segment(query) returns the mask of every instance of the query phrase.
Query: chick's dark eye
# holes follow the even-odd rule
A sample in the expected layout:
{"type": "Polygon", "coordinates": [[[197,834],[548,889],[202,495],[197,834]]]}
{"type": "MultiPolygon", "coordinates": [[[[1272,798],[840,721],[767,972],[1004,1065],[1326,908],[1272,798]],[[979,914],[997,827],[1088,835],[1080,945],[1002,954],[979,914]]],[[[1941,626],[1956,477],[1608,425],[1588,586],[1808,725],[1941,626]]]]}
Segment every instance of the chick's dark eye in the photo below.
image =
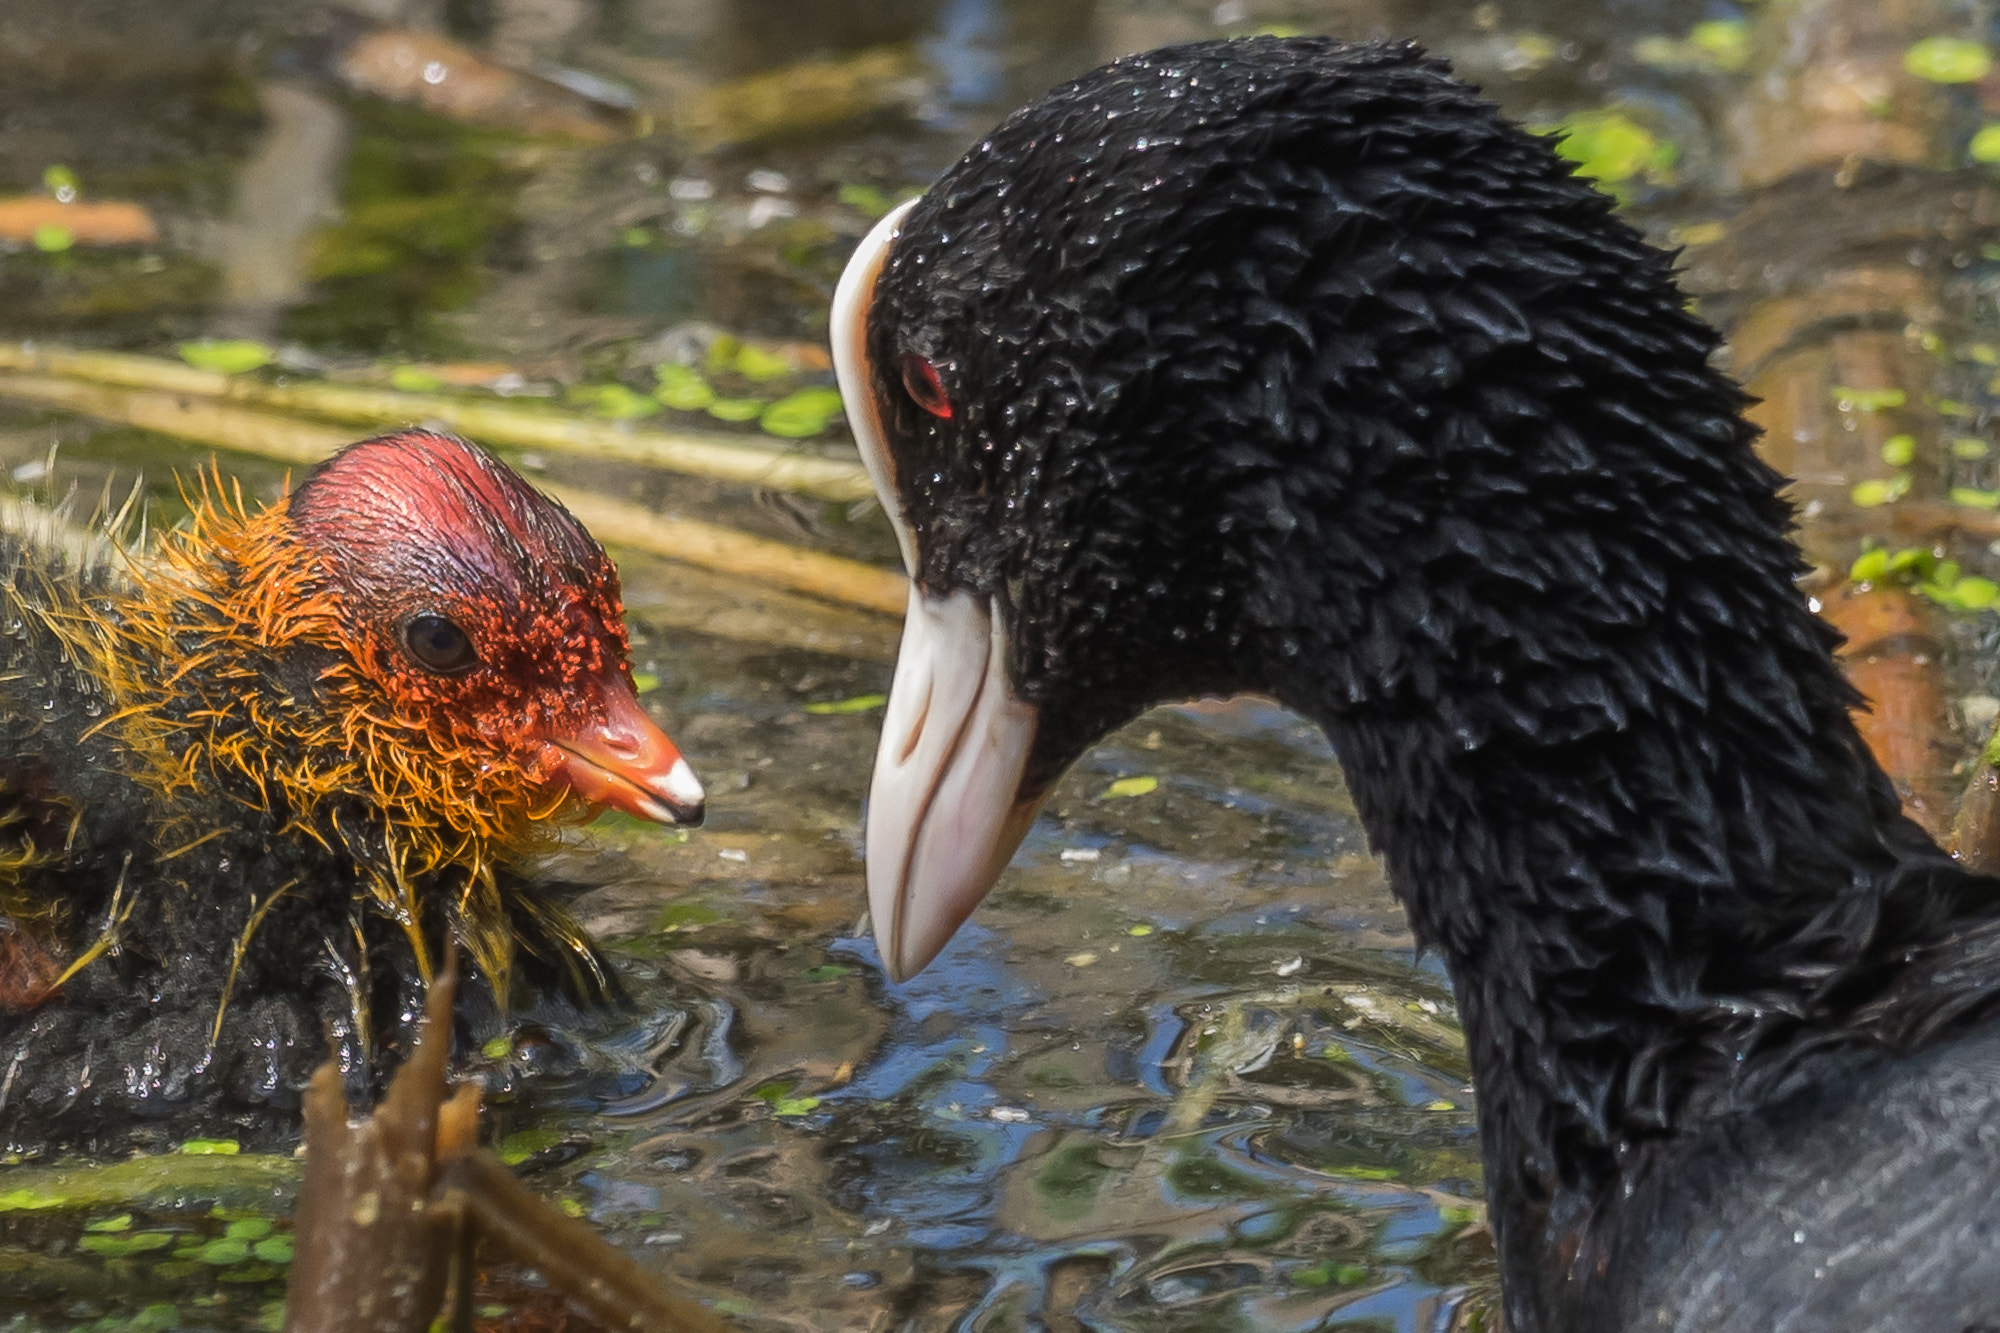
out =
{"type": "Polygon", "coordinates": [[[929,360],[916,353],[906,353],[901,358],[900,365],[903,384],[911,399],[923,410],[941,419],[950,419],[953,415],[953,408],[938,371],[929,360]]]}
{"type": "Polygon", "coordinates": [[[463,629],[450,619],[436,614],[420,614],[406,621],[403,632],[404,643],[413,658],[421,665],[435,672],[450,674],[465,671],[477,663],[477,655],[469,637],[463,629]]]}

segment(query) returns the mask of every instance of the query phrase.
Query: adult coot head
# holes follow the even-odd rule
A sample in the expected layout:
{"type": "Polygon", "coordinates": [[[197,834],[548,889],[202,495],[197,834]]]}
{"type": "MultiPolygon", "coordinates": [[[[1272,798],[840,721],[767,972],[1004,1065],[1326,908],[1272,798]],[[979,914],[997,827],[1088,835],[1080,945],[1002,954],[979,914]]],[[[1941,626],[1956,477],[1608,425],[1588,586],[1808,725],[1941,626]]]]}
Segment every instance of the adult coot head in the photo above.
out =
{"type": "Polygon", "coordinates": [[[1855,698],[1830,658],[1836,637],[1805,606],[1778,477],[1755,456],[1739,389],[1708,364],[1719,339],[1686,309],[1670,268],[1570,166],[1411,46],[1258,38],[1167,49],[1114,62],[1015,114],[863,244],[836,297],[834,339],[843,392],[915,582],[868,813],[870,902],[887,969],[904,978],[929,962],[995,879],[1056,776],[1105,731],[1161,700],[1249,689],[1270,692],[1323,724],[1420,939],[1448,961],[1470,1044],[1511,1328],[1963,1328],[2000,1308],[1996,1153],[1960,1170],[1994,1104],[2000,1044],[1987,1038],[1995,885],[1963,873],[1908,821],[1848,719],[1855,698]],[[1908,1271],[1918,1242],[1958,1266],[1908,1271]],[[1912,1117],[1937,1134],[1910,1150],[1912,1117]]]}

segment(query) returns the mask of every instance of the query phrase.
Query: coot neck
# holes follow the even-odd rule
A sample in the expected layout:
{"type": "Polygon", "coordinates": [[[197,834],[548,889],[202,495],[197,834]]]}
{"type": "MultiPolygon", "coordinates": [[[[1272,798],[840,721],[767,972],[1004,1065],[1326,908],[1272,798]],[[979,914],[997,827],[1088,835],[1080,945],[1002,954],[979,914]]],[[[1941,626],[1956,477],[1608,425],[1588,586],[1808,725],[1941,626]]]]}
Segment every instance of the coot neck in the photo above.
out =
{"type": "MultiPolygon", "coordinates": [[[[1424,944],[1441,952],[1455,980],[1479,1091],[1491,1187],[1500,1194],[1598,1188],[1616,1173],[1621,1154],[1724,1102],[1775,1037],[1846,1014],[1895,969],[1900,947],[1934,927],[1957,872],[1899,808],[1848,716],[1853,696],[1830,656],[1831,636],[1790,580],[1797,563],[1769,488],[1716,495],[1698,529],[1666,529],[1639,485],[1629,510],[1572,535],[1516,510],[1485,525],[1431,518],[1377,548],[1410,553],[1405,563],[1331,581],[1324,550],[1303,546],[1261,571],[1288,617],[1262,626],[1268,675],[1283,699],[1323,723],[1343,763],[1356,805],[1424,944]]],[[[1309,527],[1366,526],[1367,505],[1309,527]]],[[[1763,475],[1744,450],[1746,477],[1763,475]]]]}

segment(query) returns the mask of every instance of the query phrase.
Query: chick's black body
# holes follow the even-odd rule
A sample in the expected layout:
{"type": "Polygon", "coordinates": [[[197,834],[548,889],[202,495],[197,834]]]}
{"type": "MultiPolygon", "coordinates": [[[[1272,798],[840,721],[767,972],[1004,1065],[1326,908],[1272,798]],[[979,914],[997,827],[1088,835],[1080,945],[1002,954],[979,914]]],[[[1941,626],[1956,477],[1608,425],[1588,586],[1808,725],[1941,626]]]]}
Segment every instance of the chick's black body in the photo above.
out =
{"type": "MultiPolygon", "coordinates": [[[[0,1002],[0,1128],[11,1143],[116,1141],[153,1117],[174,1120],[171,1130],[250,1131],[296,1118],[298,1090],[352,1010],[314,933],[302,939],[290,913],[276,912],[239,978],[243,994],[223,1011],[221,986],[250,901],[261,901],[329,863],[279,835],[286,814],[215,795],[216,835],[177,856],[160,860],[157,793],[133,778],[133,763],[106,725],[118,705],[57,625],[89,604],[104,613],[119,583],[109,552],[62,540],[39,522],[0,537],[0,757],[0,945],[9,945],[13,992],[0,1002]],[[59,1001],[33,992],[57,978],[60,957],[34,955],[51,936],[81,950],[105,933],[156,947],[117,948],[65,981],[59,1001]]],[[[294,683],[309,700],[312,672],[294,683]]]]}
{"type": "Polygon", "coordinates": [[[904,218],[875,289],[866,344],[921,587],[991,599],[1006,633],[1011,687],[1040,716],[1023,790],[1037,791],[1103,732],[1154,702],[1205,692],[1268,690],[1324,725],[1420,939],[1449,962],[1475,1068],[1487,1182],[1513,1333],[1630,1328],[1960,1330],[2000,1320],[2000,1058],[2000,884],[1965,873],[1910,822],[1853,728],[1832,632],[1804,604],[1779,478],[1754,455],[1738,388],[1708,365],[1717,335],[1686,311],[1670,267],[1550,150],[1410,47],[1258,38],[1132,56],[1057,91],[993,131],[904,218]],[[912,355],[935,368],[951,410],[938,416],[896,379],[912,355]]]}

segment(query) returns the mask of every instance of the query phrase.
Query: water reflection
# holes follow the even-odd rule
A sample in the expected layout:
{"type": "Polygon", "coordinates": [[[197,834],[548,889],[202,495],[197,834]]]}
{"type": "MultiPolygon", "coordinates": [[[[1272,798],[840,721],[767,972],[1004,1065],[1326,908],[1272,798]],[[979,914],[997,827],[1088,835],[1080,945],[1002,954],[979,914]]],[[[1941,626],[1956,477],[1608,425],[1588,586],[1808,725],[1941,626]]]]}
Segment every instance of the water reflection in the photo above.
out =
{"type": "MultiPolygon", "coordinates": [[[[775,845],[744,836],[816,801],[811,763],[760,768],[725,826],[673,853],[694,860],[742,847],[764,890],[746,898],[737,879],[677,900],[670,933],[632,942],[739,1007],[743,1075],[714,1099],[697,1092],[628,1124],[596,1119],[592,1179],[617,1194],[660,1188],[662,1218],[714,1211],[716,1190],[737,1202],[728,1220],[674,1230],[707,1257],[749,1245],[751,1278],[716,1277],[764,1312],[866,1304],[922,1327],[1314,1328],[1335,1315],[1429,1328],[1444,1297],[1487,1271],[1472,1193],[1476,1158],[1462,1052],[1439,976],[1416,965],[1371,863],[1345,858],[1333,893],[1325,851],[1357,837],[1321,741],[1270,706],[1251,702],[1144,718],[1060,790],[1017,872],[932,969],[901,988],[882,983],[870,938],[839,933],[805,950],[796,935],[745,947],[759,916],[807,906],[786,877],[847,886],[847,912],[860,900],[851,823],[817,876],[789,876],[775,845]],[[1123,754],[1181,778],[1159,823],[1100,794],[1123,754]],[[838,1261],[779,1263],[744,1233],[775,1229],[822,1248],[834,1219],[838,1261]]],[[[788,742],[792,756],[865,752],[873,733],[866,720],[826,718],[788,742]]],[[[809,1327],[859,1326],[803,1315],[809,1327]]],[[[681,1271],[716,1272],[711,1256],[681,1271]]]]}

